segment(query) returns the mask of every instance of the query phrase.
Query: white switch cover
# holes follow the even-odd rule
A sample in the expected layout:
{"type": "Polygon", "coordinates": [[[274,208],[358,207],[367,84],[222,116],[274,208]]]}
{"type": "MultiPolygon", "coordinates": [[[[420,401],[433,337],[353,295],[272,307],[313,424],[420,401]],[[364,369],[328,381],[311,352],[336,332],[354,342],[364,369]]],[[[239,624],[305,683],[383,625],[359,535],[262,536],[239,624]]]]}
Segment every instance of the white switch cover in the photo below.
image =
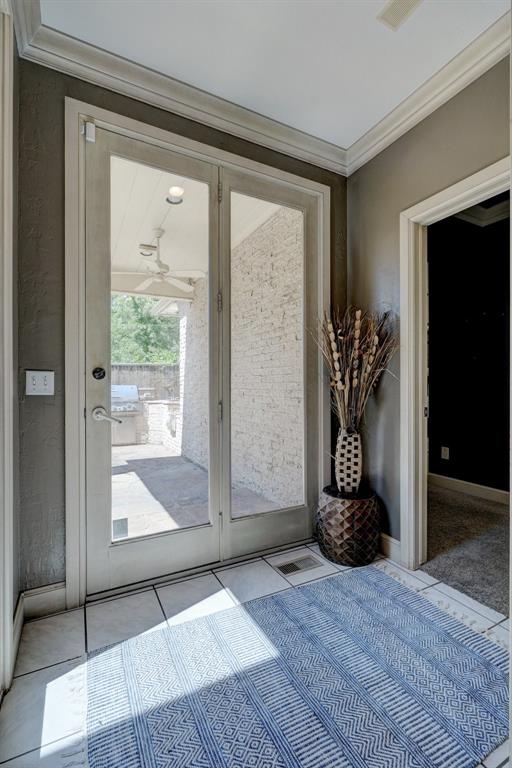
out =
{"type": "Polygon", "coordinates": [[[450,456],[449,447],[443,447],[445,446],[441,447],[441,459],[445,460],[449,460],[450,456]]]}
{"type": "Polygon", "coordinates": [[[26,370],[26,395],[54,395],[54,371],[40,371],[26,370]]]}

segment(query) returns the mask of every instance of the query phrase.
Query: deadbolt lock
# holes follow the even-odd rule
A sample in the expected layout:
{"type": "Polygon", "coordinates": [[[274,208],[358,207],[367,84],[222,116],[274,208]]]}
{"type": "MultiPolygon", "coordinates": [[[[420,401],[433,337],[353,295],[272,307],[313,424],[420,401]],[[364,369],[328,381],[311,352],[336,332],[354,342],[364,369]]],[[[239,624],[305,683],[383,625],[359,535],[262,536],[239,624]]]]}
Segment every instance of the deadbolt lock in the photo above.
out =
{"type": "Polygon", "coordinates": [[[95,367],[92,372],[92,374],[93,378],[97,380],[101,380],[105,378],[106,374],[105,368],[101,367],[95,367]]]}

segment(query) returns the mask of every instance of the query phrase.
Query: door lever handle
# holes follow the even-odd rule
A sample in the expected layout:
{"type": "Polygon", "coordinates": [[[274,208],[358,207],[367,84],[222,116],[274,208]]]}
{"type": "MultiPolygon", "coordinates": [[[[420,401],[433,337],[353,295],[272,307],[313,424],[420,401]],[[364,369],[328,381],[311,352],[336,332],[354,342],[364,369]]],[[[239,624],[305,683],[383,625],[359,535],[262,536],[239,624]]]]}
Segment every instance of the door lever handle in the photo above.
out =
{"type": "Polygon", "coordinates": [[[100,406],[96,406],[92,411],[92,418],[96,421],[108,421],[108,422],[121,424],[122,420],[116,417],[109,415],[106,411],[104,407],[100,406]]]}

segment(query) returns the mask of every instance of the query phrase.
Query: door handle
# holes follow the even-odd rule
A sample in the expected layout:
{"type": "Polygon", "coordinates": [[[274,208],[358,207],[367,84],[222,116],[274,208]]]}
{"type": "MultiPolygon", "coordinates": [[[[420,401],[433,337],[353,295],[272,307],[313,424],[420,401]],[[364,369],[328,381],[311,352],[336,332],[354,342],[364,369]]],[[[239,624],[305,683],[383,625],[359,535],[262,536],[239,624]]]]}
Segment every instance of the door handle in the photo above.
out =
{"type": "Polygon", "coordinates": [[[107,413],[105,408],[101,406],[96,406],[92,411],[92,418],[96,421],[108,421],[108,422],[121,424],[122,420],[118,418],[112,416],[107,413]]]}

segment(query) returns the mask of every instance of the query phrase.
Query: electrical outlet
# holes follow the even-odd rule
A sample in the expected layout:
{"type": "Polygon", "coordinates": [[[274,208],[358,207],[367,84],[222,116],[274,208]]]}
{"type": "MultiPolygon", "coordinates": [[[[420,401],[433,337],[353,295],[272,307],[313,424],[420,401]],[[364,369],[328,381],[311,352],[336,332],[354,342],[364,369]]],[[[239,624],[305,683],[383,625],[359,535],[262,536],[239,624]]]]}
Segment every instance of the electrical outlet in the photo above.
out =
{"type": "Polygon", "coordinates": [[[441,459],[445,460],[449,460],[450,456],[449,455],[449,447],[442,446],[441,449],[441,459]]]}
{"type": "Polygon", "coordinates": [[[38,395],[49,396],[54,395],[54,371],[44,371],[26,370],[26,395],[38,395]]]}

